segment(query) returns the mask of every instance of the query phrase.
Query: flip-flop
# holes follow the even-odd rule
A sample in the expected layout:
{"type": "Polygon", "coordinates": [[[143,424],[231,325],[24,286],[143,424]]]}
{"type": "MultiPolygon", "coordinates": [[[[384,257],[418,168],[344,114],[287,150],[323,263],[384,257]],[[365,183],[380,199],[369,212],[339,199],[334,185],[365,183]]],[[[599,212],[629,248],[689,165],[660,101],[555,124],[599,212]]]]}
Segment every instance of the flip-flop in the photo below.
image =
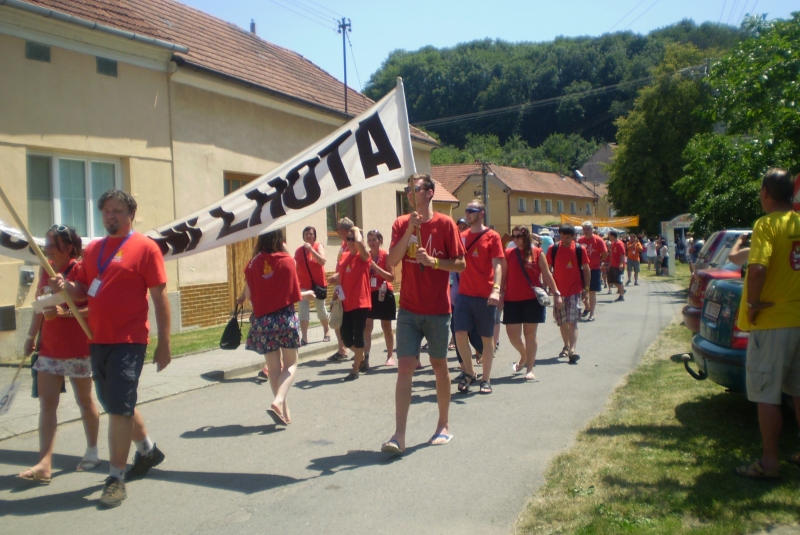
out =
{"type": "Polygon", "coordinates": [[[444,445],[448,443],[453,439],[453,435],[442,433],[433,435],[428,442],[428,444],[436,446],[440,445],[444,445]],[[440,442],[436,442],[437,440],[441,440],[440,442]]]}
{"type": "Polygon", "coordinates": [[[522,368],[519,366],[517,362],[513,362],[512,365],[512,370],[515,374],[521,371],[522,368]]]}
{"type": "Polygon", "coordinates": [[[536,379],[535,375],[532,373],[531,372],[531,377],[528,377],[528,374],[526,374],[525,379],[527,381],[535,381],[536,379]]]}
{"type": "Polygon", "coordinates": [[[82,459],[78,464],[76,468],[76,472],[81,472],[94,470],[100,463],[99,459],[82,459]]]}
{"type": "Polygon", "coordinates": [[[569,350],[565,345],[564,347],[559,354],[559,358],[569,357],[569,350]]]}
{"type": "Polygon", "coordinates": [[[272,408],[267,409],[267,413],[272,419],[276,425],[288,425],[288,423],[282,415],[272,408]]]}
{"type": "Polygon", "coordinates": [[[325,335],[322,340],[324,342],[330,342],[331,339],[329,335],[325,335]]]}
{"type": "Polygon", "coordinates": [[[778,470],[770,471],[765,470],[759,460],[758,460],[748,466],[747,465],[736,468],[737,475],[744,477],[753,479],[776,480],[780,478],[780,473],[778,470]]]}
{"type": "Polygon", "coordinates": [[[49,478],[46,478],[32,468],[28,468],[20,474],[19,473],[16,477],[20,479],[38,484],[45,485],[49,485],[53,479],[49,478]],[[31,476],[25,476],[21,475],[28,471],[31,473],[31,476]]]}
{"type": "Polygon", "coordinates": [[[387,442],[381,445],[381,452],[385,453],[396,454],[401,454],[405,451],[401,449],[399,443],[396,439],[391,439],[387,442]]]}

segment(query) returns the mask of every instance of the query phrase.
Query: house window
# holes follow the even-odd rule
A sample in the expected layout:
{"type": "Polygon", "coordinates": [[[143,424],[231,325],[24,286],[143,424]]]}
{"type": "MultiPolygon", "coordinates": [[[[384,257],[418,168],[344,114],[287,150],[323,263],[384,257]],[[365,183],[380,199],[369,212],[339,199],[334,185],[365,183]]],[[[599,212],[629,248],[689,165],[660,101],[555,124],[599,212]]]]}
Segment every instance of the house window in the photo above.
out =
{"type": "Polygon", "coordinates": [[[586,203],[586,214],[588,215],[592,215],[591,205],[590,203],[586,203]]]}
{"type": "Polygon", "coordinates": [[[50,48],[49,46],[29,41],[26,41],[25,52],[25,57],[28,59],[50,63],[50,48]]]}
{"type": "Polygon", "coordinates": [[[572,201],[570,203],[570,212],[571,214],[575,214],[577,213],[577,209],[576,202],[572,201]]]}
{"type": "Polygon", "coordinates": [[[117,61],[104,58],[100,57],[96,57],[96,72],[108,76],[117,77],[117,61]]]}
{"type": "Polygon", "coordinates": [[[407,214],[411,213],[412,209],[411,205],[408,199],[408,195],[402,192],[396,192],[396,209],[397,217],[407,214]]]}
{"type": "Polygon", "coordinates": [[[546,213],[550,214],[551,213],[553,212],[552,207],[552,200],[546,200],[545,203],[546,209],[546,213]]]}
{"type": "Polygon", "coordinates": [[[258,175],[254,175],[241,173],[228,172],[224,172],[223,183],[223,191],[225,196],[247,184],[248,183],[258,177],[258,175]]]}
{"type": "Polygon", "coordinates": [[[97,200],[105,191],[120,187],[120,161],[81,157],[37,154],[28,154],[27,160],[28,223],[31,231],[35,236],[43,236],[54,223],[72,226],[80,236],[89,238],[100,237],[106,234],[97,205],[97,200]]]}
{"type": "Polygon", "coordinates": [[[564,213],[564,204],[562,200],[558,200],[560,201],[557,201],[557,213],[559,214],[564,213]]]}
{"type": "Polygon", "coordinates": [[[518,201],[518,211],[521,212],[526,212],[527,210],[527,199],[523,198],[519,198],[518,201]]]}
{"type": "Polygon", "coordinates": [[[537,213],[541,213],[541,200],[537,199],[534,199],[534,212],[537,213]]]}
{"type": "Polygon", "coordinates": [[[328,235],[336,235],[338,222],[342,218],[347,217],[353,221],[357,226],[355,196],[351,196],[327,208],[327,227],[328,235]]]}

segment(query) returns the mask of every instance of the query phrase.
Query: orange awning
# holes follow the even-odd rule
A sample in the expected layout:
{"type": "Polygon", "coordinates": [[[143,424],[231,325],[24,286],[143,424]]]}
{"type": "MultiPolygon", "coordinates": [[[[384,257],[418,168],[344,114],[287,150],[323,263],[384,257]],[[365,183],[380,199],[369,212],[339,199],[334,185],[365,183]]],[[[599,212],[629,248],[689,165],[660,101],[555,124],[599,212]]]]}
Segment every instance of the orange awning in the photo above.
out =
{"type": "Polygon", "coordinates": [[[571,224],[577,226],[581,226],[583,222],[587,220],[591,221],[595,228],[602,227],[620,227],[624,228],[637,227],[639,226],[639,216],[633,216],[611,217],[603,218],[599,217],[595,218],[581,218],[576,216],[561,214],[561,223],[571,224]]]}

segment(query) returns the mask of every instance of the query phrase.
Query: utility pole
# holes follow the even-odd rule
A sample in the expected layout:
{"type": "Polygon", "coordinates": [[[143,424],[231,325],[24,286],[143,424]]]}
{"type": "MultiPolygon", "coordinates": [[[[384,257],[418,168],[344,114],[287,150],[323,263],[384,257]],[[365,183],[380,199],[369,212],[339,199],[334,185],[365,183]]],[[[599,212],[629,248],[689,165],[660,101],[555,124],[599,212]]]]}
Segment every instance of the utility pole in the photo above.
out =
{"type": "Polygon", "coordinates": [[[351,23],[350,19],[343,17],[340,22],[338,26],[339,30],[337,31],[342,34],[343,40],[343,49],[344,71],[344,103],[345,113],[348,114],[347,83],[346,51],[346,32],[351,32],[351,23]]]}
{"type": "Polygon", "coordinates": [[[490,178],[495,176],[489,169],[490,162],[485,161],[480,161],[476,162],[481,164],[482,172],[482,178],[483,200],[485,207],[485,220],[484,222],[486,226],[490,226],[489,196],[488,189],[488,181],[490,178]]]}

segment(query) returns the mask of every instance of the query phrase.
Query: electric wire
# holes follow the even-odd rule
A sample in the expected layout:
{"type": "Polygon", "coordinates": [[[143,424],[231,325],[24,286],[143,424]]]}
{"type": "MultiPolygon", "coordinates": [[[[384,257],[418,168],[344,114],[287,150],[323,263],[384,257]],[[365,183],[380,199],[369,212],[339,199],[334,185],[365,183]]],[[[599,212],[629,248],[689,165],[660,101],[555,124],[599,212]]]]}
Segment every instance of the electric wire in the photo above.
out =
{"type": "Polygon", "coordinates": [[[718,23],[721,23],[721,20],[724,14],[725,9],[727,2],[727,0],[723,0],[723,4],[721,12],[719,18],[718,23]]]}
{"type": "Polygon", "coordinates": [[[320,11],[312,7],[310,7],[302,3],[297,0],[281,0],[295,7],[306,12],[313,16],[325,21],[336,20],[335,18],[320,11]]]}
{"type": "Polygon", "coordinates": [[[607,33],[609,33],[616,27],[624,20],[634,11],[642,4],[648,0],[642,0],[627,13],[609,29],[607,33]]]}
{"type": "Polygon", "coordinates": [[[269,0],[274,4],[279,6],[289,11],[314,23],[331,30],[336,32],[336,29],[324,23],[310,17],[302,13],[295,10],[290,7],[280,3],[276,0],[269,0]]]}
{"type": "Polygon", "coordinates": [[[323,5],[318,3],[313,0],[308,0],[310,3],[315,5],[327,11],[332,14],[337,18],[341,18],[344,16],[340,14],[323,5]]]}
{"type": "Polygon", "coordinates": [[[655,0],[655,2],[651,5],[637,17],[626,26],[625,29],[626,31],[632,25],[657,4],[658,4],[659,0],[655,0]]]}
{"type": "Polygon", "coordinates": [[[350,47],[351,56],[353,63],[354,68],[356,72],[358,83],[359,81],[359,91],[364,88],[360,79],[360,76],[354,54],[353,46],[349,36],[349,32],[346,32],[347,41],[350,47]]]}
{"type": "Polygon", "coordinates": [[[730,10],[728,17],[726,21],[726,24],[731,24],[731,20],[736,8],[737,4],[738,4],[738,0],[734,0],[733,4],[730,10]]]}
{"type": "Polygon", "coordinates": [[[738,28],[741,24],[745,14],[746,8],[747,10],[747,5],[749,2],[749,0],[745,0],[743,7],[738,18],[737,26],[738,28]]]}

